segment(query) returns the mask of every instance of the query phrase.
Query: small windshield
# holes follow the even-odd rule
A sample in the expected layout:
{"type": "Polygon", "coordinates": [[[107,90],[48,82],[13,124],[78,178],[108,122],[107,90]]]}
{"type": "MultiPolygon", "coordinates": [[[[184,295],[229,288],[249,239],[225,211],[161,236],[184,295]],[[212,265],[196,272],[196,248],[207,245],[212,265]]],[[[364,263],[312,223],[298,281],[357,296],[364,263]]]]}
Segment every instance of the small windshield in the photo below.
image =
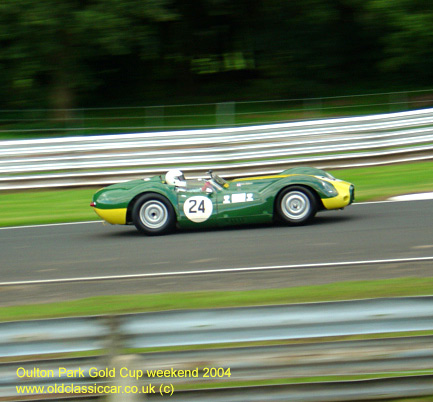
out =
{"type": "Polygon", "coordinates": [[[223,187],[227,188],[228,186],[228,185],[227,181],[222,178],[216,174],[213,173],[212,176],[213,180],[218,184],[223,187]]]}

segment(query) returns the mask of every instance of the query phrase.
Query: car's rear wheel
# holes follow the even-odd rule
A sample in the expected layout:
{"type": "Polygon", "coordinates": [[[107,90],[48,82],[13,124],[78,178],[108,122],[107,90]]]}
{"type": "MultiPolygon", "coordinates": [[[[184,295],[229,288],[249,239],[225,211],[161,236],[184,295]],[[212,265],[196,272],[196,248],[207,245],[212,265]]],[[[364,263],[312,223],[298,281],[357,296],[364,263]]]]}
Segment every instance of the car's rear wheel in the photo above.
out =
{"type": "Polygon", "coordinates": [[[276,211],[279,218],[284,222],[291,225],[302,225],[312,220],[317,212],[317,201],[315,195],[307,188],[299,186],[295,186],[283,190],[279,195],[276,202],[276,211]]]}
{"type": "Polygon", "coordinates": [[[175,227],[175,213],[172,205],[166,198],[158,194],[143,194],[135,203],[132,210],[133,223],[139,231],[147,235],[159,235],[168,233],[175,227]]]}

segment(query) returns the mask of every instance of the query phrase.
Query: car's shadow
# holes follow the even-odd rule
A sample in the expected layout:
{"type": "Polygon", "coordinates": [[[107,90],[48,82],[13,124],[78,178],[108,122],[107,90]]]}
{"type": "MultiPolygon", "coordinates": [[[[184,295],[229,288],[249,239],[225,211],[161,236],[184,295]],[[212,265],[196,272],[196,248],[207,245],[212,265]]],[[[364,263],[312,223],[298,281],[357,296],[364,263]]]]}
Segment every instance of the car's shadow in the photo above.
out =
{"type": "MultiPolygon", "coordinates": [[[[331,226],[343,223],[349,221],[353,222],[357,220],[357,217],[352,215],[328,216],[325,214],[316,216],[314,220],[306,225],[298,226],[294,226],[286,225],[282,222],[255,224],[245,224],[207,228],[188,228],[190,229],[177,228],[173,231],[167,234],[160,236],[150,236],[153,238],[163,238],[169,236],[178,236],[188,233],[192,234],[201,233],[205,233],[232,232],[242,230],[255,230],[259,231],[274,228],[286,228],[296,230],[306,229],[310,230],[316,227],[331,226]]],[[[138,238],[144,236],[132,225],[129,226],[123,226],[121,231],[109,231],[95,235],[92,237],[109,238],[138,238]]]]}
{"type": "Polygon", "coordinates": [[[329,216],[327,217],[325,213],[324,215],[318,216],[309,224],[305,226],[329,225],[338,224],[344,222],[350,221],[352,222],[357,221],[359,217],[353,215],[349,215],[329,216]]]}

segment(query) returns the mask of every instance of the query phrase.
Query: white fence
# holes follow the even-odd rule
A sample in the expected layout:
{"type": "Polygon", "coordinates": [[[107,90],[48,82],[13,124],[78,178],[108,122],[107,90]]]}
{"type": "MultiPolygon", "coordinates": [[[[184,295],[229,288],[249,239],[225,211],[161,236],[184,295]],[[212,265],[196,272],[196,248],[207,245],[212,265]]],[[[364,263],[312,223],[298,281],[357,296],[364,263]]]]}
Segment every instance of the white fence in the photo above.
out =
{"type": "Polygon", "coordinates": [[[95,136],[68,137],[62,138],[0,141],[0,190],[92,185],[98,185],[163,173],[173,167],[181,168],[190,176],[202,174],[211,167],[226,177],[235,177],[241,175],[275,173],[295,165],[306,164],[324,168],[376,165],[386,163],[433,159],[433,108],[413,111],[366,116],[239,127],[95,136]]]}

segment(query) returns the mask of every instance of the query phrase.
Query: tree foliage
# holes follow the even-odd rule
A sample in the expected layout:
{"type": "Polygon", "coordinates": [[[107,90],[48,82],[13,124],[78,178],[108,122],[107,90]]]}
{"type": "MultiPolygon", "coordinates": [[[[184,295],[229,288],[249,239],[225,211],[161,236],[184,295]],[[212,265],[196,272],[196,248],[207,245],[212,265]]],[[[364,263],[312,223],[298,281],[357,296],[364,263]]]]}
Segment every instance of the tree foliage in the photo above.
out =
{"type": "Polygon", "coordinates": [[[167,17],[163,0],[61,0],[3,0],[0,4],[0,58],[3,81],[3,89],[13,101],[20,102],[32,97],[37,103],[45,98],[47,90],[52,100],[52,104],[61,109],[68,108],[75,104],[75,93],[92,89],[97,81],[99,69],[105,69],[101,64],[95,72],[90,67],[106,56],[116,57],[134,52],[145,58],[153,55],[158,36],[153,25],[167,17]]]}
{"type": "Polygon", "coordinates": [[[428,84],[432,77],[433,11],[428,0],[236,0],[3,0],[0,4],[0,89],[2,106],[48,105],[60,109],[67,109],[77,105],[92,93],[96,102],[115,90],[124,97],[126,91],[135,91],[143,103],[148,102],[152,87],[196,96],[204,86],[210,95],[234,86],[241,87],[247,97],[249,86],[258,88],[258,97],[309,96],[319,92],[331,93],[337,88],[367,86],[379,81],[387,85],[397,78],[403,83],[409,74],[408,84],[428,84]]]}
{"type": "Polygon", "coordinates": [[[433,25],[433,6],[431,1],[421,0],[395,0],[391,2],[384,0],[373,0],[370,4],[370,10],[376,18],[374,23],[382,25],[383,29],[383,35],[380,39],[384,49],[381,66],[385,71],[399,72],[404,71],[410,79],[412,75],[416,75],[417,79],[421,78],[426,82],[430,81],[433,77],[433,33],[432,29],[433,25]]]}

